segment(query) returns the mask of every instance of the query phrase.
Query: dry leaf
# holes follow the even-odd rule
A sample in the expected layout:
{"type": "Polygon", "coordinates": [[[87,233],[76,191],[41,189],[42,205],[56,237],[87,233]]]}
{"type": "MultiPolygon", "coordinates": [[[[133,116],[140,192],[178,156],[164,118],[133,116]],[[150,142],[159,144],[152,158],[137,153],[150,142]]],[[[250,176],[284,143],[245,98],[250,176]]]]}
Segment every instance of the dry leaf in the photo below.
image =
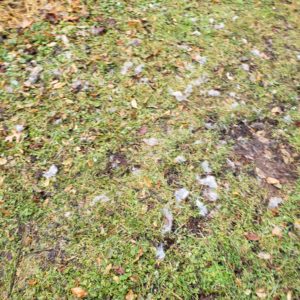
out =
{"type": "Polygon", "coordinates": [[[256,293],[257,297],[261,299],[265,299],[267,296],[266,292],[264,288],[260,288],[256,290],[256,293]]]}
{"type": "Polygon", "coordinates": [[[259,241],[260,239],[260,238],[256,233],[248,232],[249,233],[245,233],[244,236],[248,239],[246,240],[253,241],[259,241]]]}
{"type": "Polygon", "coordinates": [[[5,158],[0,158],[0,165],[5,165],[7,163],[7,159],[5,158]]]}
{"type": "Polygon", "coordinates": [[[136,257],[133,262],[133,263],[138,261],[140,259],[143,254],[144,253],[142,248],[140,248],[136,257]]]}
{"type": "Polygon", "coordinates": [[[0,177],[0,187],[3,185],[4,181],[5,178],[1,176],[0,177]]]}
{"type": "Polygon", "coordinates": [[[266,182],[273,185],[280,184],[280,181],[278,179],[270,177],[267,177],[266,181],[268,181],[266,182]]]}
{"type": "Polygon", "coordinates": [[[271,255],[269,253],[263,252],[259,252],[257,256],[261,259],[267,260],[271,259],[271,255]]]}
{"type": "Polygon", "coordinates": [[[83,288],[79,287],[75,287],[71,289],[73,295],[78,298],[82,299],[86,297],[87,297],[88,294],[83,288]]]}
{"type": "Polygon", "coordinates": [[[35,279],[30,279],[29,281],[28,279],[28,284],[31,286],[33,286],[37,284],[37,280],[35,279]]]}
{"type": "Polygon", "coordinates": [[[131,102],[131,106],[136,109],[137,109],[137,103],[135,99],[134,98],[131,102]]]}
{"type": "Polygon", "coordinates": [[[33,22],[32,20],[24,19],[19,25],[20,28],[24,29],[30,26],[33,22]]]}
{"type": "Polygon", "coordinates": [[[279,237],[280,238],[281,238],[283,234],[282,235],[282,230],[279,226],[275,226],[272,231],[272,235],[275,236],[279,237]]]}
{"type": "Polygon", "coordinates": [[[265,174],[261,169],[257,168],[255,170],[258,176],[258,177],[263,179],[267,177],[266,176],[265,174]]]}
{"type": "Polygon", "coordinates": [[[112,264],[111,264],[107,265],[107,267],[105,269],[104,274],[108,274],[112,268],[112,264]]]}
{"type": "Polygon", "coordinates": [[[135,295],[132,290],[129,290],[125,298],[127,300],[134,300],[135,299],[135,295]]]}

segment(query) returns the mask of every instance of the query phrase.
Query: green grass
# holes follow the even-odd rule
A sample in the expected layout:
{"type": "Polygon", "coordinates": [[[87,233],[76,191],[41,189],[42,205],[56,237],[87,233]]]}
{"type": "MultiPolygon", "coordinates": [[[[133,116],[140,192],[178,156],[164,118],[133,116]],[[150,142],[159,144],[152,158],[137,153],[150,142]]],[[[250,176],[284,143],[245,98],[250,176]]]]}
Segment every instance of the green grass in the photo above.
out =
{"type": "Polygon", "coordinates": [[[297,86],[299,79],[296,56],[300,54],[298,15],[299,3],[290,4],[286,1],[192,1],[86,1],[90,15],[75,22],[62,21],[54,25],[42,20],[23,30],[6,30],[6,37],[0,45],[0,64],[6,64],[6,71],[0,74],[0,118],[1,124],[0,157],[3,162],[0,167],[0,251],[0,278],[1,298],[22,299],[72,299],[71,287],[81,286],[88,294],[87,299],[124,299],[131,289],[137,299],[214,299],[257,299],[257,289],[263,289],[267,299],[286,299],[292,292],[292,299],[300,298],[297,265],[299,261],[299,215],[298,206],[300,186],[293,178],[279,189],[260,183],[254,171],[257,162],[247,163],[234,170],[227,165],[227,158],[238,164],[240,160],[233,147],[241,142],[228,132],[242,121],[250,125],[261,121],[268,140],[287,147],[295,154],[290,166],[296,165],[300,146],[297,86]],[[196,181],[196,174],[205,176],[199,164],[205,159],[209,162],[218,183],[219,200],[210,203],[202,195],[203,188],[196,181]],[[183,91],[189,82],[203,75],[209,80],[196,88],[187,101],[178,103],[168,90],[183,91]],[[116,23],[102,36],[89,33],[99,17],[116,19],[116,23]],[[174,216],[173,231],[162,237],[163,218],[160,210],[168,205],[174,216]],[[39,80],[28,88],[23,85],[29,76],[28,67],[33,60],[43,68],[39,80]],[[141,75],[135,76],[132,71],[122,76],[119,72],[126,61],[145,65],[141,75]],[[174,191],[185,186],[191,193],[179,208],[175,204],[174,191]],[[197,197],[215,214],[210,218],[201,218],[195,204],[197,197]],[[267,209],[268,198],[280,195],[285,201],[275,213],[267,209]],[[162,262],[155,259],[155,247],[162,241],[165,245],[166,258],[162,262]],[[75,93],[71,83],[78,79],[89,82],[89,89],[75,93]],[[54,164],[60,170],[50,181],[40,176],[54,164]],[[25,125],[19,141],[6,139],[12,135],[17,124],[25,125]],[[111,201],[91,206],[93,197],[105,193],[111,201]],[[157,137],[159,144],[153,147],[145,145],[143,138],[157,137]],[[201,65],[191,58],[196,54],[207,57],[207,64],[201,65]],[[251,72],[241,70],[241,57],[247,57],[251,72]],[[220,89],[221,97],[208,97],[203,91],[220,89]],[[247,232],[257,233],[260,241],[249,241],[244,237],[247,232]],[[250,53],[255,47],[269,58],[257,58],[250,53]],[[282,228],[282,238],[271,235],[275,225],[282,228]],[[270,261],[257,258],[260,251],[272,254],[270,261]],[[186,162],[178,165],[174,160],[179,155],[185,155],[186,162]],[[224,22],[225,28],[217,31],[213,25],[224,22]],[[136,38],[142,42],[139,46],[129,46],[136,38]],[[200,229],[191,226],[192,219],[199,223],[200,229]],[[141,23],[133,26],[129,21],[142,19],[141,23]],[[274,107],[281,107],[281,113],[271,112],[274,107]],[[191,51],[180,49],[178,45],[187,45],[191,51]],[[141,135],[140,128],[147,126],[147,132],[141,135]],[[184,64],[191,64],[195,67],[188,71],[184,64]],[[63,34],[69,39],[69,46],[62,39],[63,34]],[[137,101],[137,109],[130,104],[133,99],[137,101]],[[133,166],[141,170],[138,174],[132,171],[133,166]],[[54,70],[59,70],[62,75],[55,77],[54,70]],[[149,80],[147,84],[140,83],[143,77],[149,80]],[[215,128],[206,128],[209,121],[215,128]],[[25,49],[35,48],[35,54],[25,49]],[[201,36],[191,34],[200,30],[201,36]],[[229,92],[236,92],[235,100],[229,92]],[[120,163],[113,167],[119,158],[120,163]]]}

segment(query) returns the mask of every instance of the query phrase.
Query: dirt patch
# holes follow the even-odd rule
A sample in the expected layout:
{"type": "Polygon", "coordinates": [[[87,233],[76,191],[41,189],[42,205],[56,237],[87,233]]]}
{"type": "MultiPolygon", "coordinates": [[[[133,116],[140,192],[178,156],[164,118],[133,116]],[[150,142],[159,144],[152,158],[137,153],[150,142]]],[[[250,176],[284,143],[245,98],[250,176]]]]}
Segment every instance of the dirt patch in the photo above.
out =
{"type": "Polygon", "coordinates": [[[210,233],[208,229],[204,218],[200,217],[190,217],[186,225],[186,229],[191,233],[197,236],[202,237],[206,236],[210,233]]]}
{"type": "Polygon", "coordinates": [[[297,171],[296,166],[299,161],[299,157],[288,144],[287,142],[273,138],[272,135],[272,129],[276,125],[276,121],[266,119],[261,121],[253,122],[249,124],[242,122],[232,126],[227,133],[227,139],[234,140],[234,157],[233,159],[236,166],[240,168],[250,164],[254,165],[255,174],[260,178],[264,184],[270,187],[280,187],[280,185],[294,182],[297,178],[297,171]]]}

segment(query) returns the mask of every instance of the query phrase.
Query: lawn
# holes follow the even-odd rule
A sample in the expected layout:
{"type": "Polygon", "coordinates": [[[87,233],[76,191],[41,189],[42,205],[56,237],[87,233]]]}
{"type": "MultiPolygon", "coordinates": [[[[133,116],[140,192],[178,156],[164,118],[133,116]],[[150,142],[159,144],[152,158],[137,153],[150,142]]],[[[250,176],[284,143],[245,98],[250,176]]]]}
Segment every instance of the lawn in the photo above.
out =
{"type": "Polygon", "coordinates": [[[1,15],[10,12],[0,25],[0,299],[7,299],[197,299],[300,299],[299,262],[300,215],[299,211],[300,185],[298,177],[300,144],[299,79],[300,46],[299,1],[232,1],[161,0],[103,1],[70,1],[60,6],[54,1],[24,14],[5,0],[0,6],[1,15]]]}

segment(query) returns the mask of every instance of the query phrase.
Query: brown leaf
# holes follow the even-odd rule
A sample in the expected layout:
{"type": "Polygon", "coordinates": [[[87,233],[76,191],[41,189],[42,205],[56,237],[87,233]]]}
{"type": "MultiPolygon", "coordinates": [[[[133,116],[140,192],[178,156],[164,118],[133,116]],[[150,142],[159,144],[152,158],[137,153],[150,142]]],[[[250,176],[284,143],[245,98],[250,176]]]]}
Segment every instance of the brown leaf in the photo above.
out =
{"type": "Polygon", "coordinates": [[[133,292],[132,290],[129,290],[125,298],[125,300],[134,300],[136,296],[133,292]]]}
{"type": "Polygon", "coordinates": [[[33,286],[35,286],[37,284],[37,280],[35,279],[32,279],[28,280],[28,285],[33,286]]]}
{"type": "Polygon", "coordinates": [[[137,256],[133,262],[133,263],[138,261],[141,257],[143,254],[144,253],[142,248],[140,248],[138,252],[137,256]]]}
{"type": "Polygon", "coordinates": [[[126,272],[125,271],[121,266],[117,266],[113,268],[114,272],[118,275],[122,275],[126,272]]]}
{"type": "Polygon", "coordinates": [[[71,289],[72,294],[76,297],[82,299],[86,297],[87,297],[88,294],[83,288],[79,287],[75,287],[71,289]]]}
{"type": "Polygon", "coordinates": [[[267,183],[274,185],[280,184],[280,181],[278,179],[270,177],[267,177],[266,179],[267,183]]]}
{"type": "Polygon", "coordinates": [[[243,235],[245,236],[247,240],[252,241],[259,241],[260,239],[260,238],[256,233],[248,232],[243,235]]]}

